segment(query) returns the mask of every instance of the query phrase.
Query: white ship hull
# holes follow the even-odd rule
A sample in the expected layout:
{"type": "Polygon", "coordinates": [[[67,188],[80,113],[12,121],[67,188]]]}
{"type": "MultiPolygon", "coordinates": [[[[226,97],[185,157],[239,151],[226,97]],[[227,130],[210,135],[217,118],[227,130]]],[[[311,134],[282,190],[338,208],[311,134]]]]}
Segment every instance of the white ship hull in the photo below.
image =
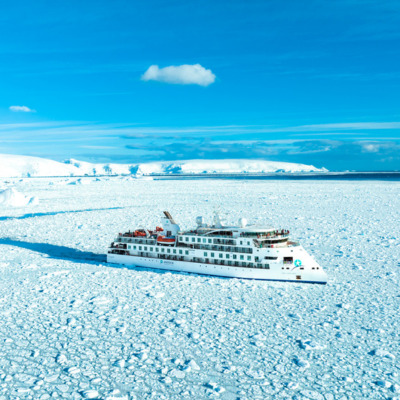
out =
{"type": "Polygon", "coordinates": [[[290,270],[286,269],[283,270],[280,265],[276,265],[270,264],[270,269],[242,267],[221,265],[163,259],[128,255],[114,254],[108,253],[106,262],[125,265],[175,271],[226,277],[278,281],[289,281],[327,284],[327,274],[321,269],[316,270],[306,269],[301,270],[297,267],[293,266],[290,270]]]}

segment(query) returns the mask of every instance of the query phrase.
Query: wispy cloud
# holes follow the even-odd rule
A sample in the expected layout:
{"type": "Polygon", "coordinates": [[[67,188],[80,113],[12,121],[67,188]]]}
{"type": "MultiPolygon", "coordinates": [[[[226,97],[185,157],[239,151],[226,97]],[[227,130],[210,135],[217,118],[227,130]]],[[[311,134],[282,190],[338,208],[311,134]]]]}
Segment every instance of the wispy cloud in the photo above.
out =
{"type": "MultiPolygon", "coordinates": [[[[359,139],[360,134],[367,136],[366,132],[373,131],[378,132],[382,130],[395,132],[400,129],[400,122],[396,121],[390,122],[370,122],[336,123],[305,125],[285,126],[257,125],[222,125],[200,126],[148,126],[130,123],[114,123],[104,124],[92,121],[61,121],[47,122],[12,123],[0,124],[0,134],[10,132],[23,134],[34,130],[42,135],[65,136],[69,138],[73,136],[85,137],[117,135],[119,139],[128,140],[141,140],[159,138],[165,140],[181,140],[185,137],[189,139],[209,137],[218,138],[225,138],[246,137],[246,140],[264,140],[268,138],[262,134],[277,134],[267,136],[273,140],[295,138],[302,136],[321,136],[327,134],[332,135],[354,137],[359,139]]],[[[397,139],[395,133],[393,138],[397,139]]]]}
{"type": "Polygon", "coordinates": [[[9,107],[9,110],[13,112],[23,112],[27,113],[34,112],[36,111],[26,106],[22,106],[14,105],[9,107]]]}
{"type": "Polygon", "coordinates": [[[104,124],[87,121],[63,121],[51,122],[40,122],[0,124],[0,152],[13,153],[17,147],[20,154],[33,155],[63,159],[72,157],[77,159],[108,162],[140,162],[162,160],[244,158],[307,163],[332,169],[400,169],[400,122],[353,122],[289,126],[239,125],[160,127],[137,125],[130,123],[114,123],[104,124]],[[320,136],[325,131],[326,137],[320,136]],[[382,135],[388,132],[392,135],[382,135]]]}
{"type": "Polygon", "coordinates": [[[148,68],[146,72],[142,75],[141,79],[145,81],[150,81],[150,80],[174,84],[179,84],[183,85],[194,84],[202,86],[207,86],[213,83],[216,77],[210,69],[206,69],[198,63],[194,65],[190,65],[170,66],[159,69],[158,65],[153,65],[148,68]]]}

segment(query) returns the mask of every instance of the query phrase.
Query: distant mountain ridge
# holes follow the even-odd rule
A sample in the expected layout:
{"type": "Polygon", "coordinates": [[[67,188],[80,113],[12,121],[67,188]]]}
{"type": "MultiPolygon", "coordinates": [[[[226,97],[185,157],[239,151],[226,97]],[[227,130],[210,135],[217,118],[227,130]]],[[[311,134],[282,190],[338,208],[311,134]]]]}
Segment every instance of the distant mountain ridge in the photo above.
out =
{"type": "Polygon", "coordinates": [[[71,159],[61,162],[43,158],[27,156],[0,154],[0,177],[44,177],[67,176],[86,176],[123,175],[167,175],[176,174],[180,175],[219,174],[251,174],[274,173],[320,173],[329,172],[324,168],[317,168],[311,165],[283,162],[241,159],[231,160],[190,160],[123,164],[111,163],[92,163],[71,159]]]}

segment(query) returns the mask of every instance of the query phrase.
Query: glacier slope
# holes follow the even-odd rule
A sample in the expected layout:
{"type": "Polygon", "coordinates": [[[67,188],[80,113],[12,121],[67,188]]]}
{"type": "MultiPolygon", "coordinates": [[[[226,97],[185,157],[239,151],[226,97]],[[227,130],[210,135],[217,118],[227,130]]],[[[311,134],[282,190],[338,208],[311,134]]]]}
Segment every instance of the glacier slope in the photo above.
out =
{"type": "Polygon", "coordinates": [[[352,182],[231,180],[141,181],[117,178],[90,179],[87,185],[66,185],[63,179],[28,179],[14,182],[17,190],[39,198],[40,204],[4,211],[0,218],[0,279],[0,399],[96,398],[103,399],[199,399],[204,398],[239,399],[383,399],[400,397],[399,360],[399,250],[400,184],[391,182],[352,182]],[[215,208],[222,209],[232,224],[242,215],[253,222],[288,228],[317,259],[330,276],[327,286],[219,278],[109,265],[104,262],[106,247],[117,232],[137,226],[156,226],[163,210],[169,210],[183,228],[191,228],[197,215],[210,217],[215,208]]]}

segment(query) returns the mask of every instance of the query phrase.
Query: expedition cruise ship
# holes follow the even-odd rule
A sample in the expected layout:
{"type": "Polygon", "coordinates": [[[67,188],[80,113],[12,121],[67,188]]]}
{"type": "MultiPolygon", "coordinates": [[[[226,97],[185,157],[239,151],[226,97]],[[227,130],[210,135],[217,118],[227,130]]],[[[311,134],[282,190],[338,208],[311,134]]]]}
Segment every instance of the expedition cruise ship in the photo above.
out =
{"type": "Polygon", "coordinates": [[[247,221],[243,217],[239,221],[239,226],[224,226],[218,214],[214,215],[214,222],[211,226],[205,223],[203,217],[198,217],[196,221],[197,225],[196,229],[182,232],[168,211],[164,211],[163,227],[158,227],[154,230],[140,229],[119,234],[109,247],[107,257],[107,262],[112,263],[201,274],[240,278],[318,283],[325,284],[327,280],[327,276],[320,265],[309,255],[299,243],[290,240],[288,230],[279,230],[247,225],[247,221]]]}

